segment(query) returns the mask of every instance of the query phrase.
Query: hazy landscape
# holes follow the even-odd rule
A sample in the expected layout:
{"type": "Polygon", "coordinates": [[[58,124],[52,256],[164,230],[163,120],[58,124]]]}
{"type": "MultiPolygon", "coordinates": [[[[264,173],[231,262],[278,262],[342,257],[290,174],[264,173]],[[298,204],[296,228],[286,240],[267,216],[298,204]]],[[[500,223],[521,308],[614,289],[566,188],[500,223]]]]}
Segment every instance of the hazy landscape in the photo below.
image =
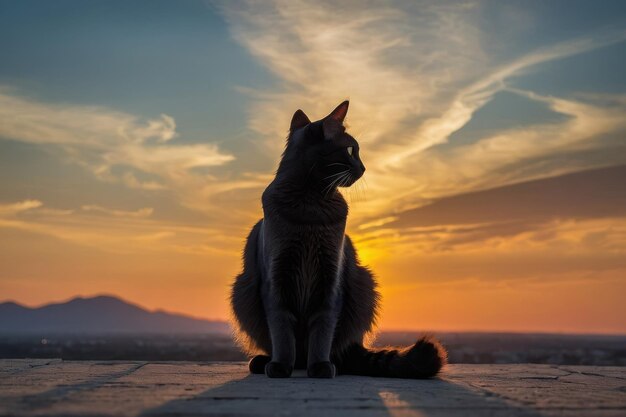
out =
{"type": "MultiPolygon", "coordinates": [[[[10,302],[0,304],[0,358],[61,358],[65,360],[163,360],[186,361],[237,361],[246,359],[234,343],[228,323],[220,321],[210,321],[162,311],[151,312],[115,297],[102,296],[91,298],[76,298],[65,303],[52,304],[37,308],[29,308],[10,302]]],[[[534,363],[578,365],[626,365],[626,336],[614,335],[590,335],[448,332],[436,332],[437,335],[448,349],[450,363],[534,363]]],[[[420,332],[408,331],[404,332],[381,332],[373,344],[380,346],[409,344],[420,332]]]]}

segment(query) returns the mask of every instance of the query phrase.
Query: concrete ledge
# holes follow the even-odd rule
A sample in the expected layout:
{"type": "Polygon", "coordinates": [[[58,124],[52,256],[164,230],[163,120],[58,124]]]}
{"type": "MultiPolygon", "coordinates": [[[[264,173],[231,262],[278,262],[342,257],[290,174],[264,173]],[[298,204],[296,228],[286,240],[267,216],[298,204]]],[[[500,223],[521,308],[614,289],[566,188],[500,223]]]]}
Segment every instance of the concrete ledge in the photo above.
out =
{"type": "Polygon", "coordinates": [[[301,373],[288,380],[269,379],[261,375],[249,375],[244,363],[128,362],[66,362],[58,360],[0,360],[0,415],[23,416],[61,415],[66,416],[283,416],[391,416],[395,417],[448,416],[626,416],[626,368],[531,365],[450,365],[439,379],[424,381],[345,376],[330,380],[310,380],[301,373]]]}

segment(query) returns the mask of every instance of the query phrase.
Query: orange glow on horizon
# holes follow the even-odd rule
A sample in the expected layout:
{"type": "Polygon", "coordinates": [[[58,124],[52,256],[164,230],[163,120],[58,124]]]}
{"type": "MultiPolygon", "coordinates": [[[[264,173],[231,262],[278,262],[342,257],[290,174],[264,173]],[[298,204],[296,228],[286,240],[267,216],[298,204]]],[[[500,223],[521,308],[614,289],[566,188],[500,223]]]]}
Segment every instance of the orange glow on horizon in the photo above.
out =
{"type": "Polygon", "coordinates": [[[167,2],[156,8],[132,2],[100,8],[77,0],[68,18],[68,8],[19,2],[3,2],[2,41],[6,40],[0,72],[0,302],[10,299],[33,306],[83,295],[112,294],[139,305],[213,319],[229,317],[228,291],[241,266],[241,252],[250,229],[262,216],[261,195],[276,173],[293,112],[301,108],[312,121],[324,118],[338,103],[350,98],[346,129],[359,143],[358,153],[367,169],[362,179],[341,192],[351,205],[347,228],[361,260],[377,277],[382,295],[381,329],[480,331],[524,331],[626,334],[626,102],[624,6],[609,1],[578,9],[559,2],[373,2],[366,7],[305,0],[298,2],[220,2],[218,7],[199,2],[167,2]],[[34,16],[46,24],[31,24],[34,16]]]}

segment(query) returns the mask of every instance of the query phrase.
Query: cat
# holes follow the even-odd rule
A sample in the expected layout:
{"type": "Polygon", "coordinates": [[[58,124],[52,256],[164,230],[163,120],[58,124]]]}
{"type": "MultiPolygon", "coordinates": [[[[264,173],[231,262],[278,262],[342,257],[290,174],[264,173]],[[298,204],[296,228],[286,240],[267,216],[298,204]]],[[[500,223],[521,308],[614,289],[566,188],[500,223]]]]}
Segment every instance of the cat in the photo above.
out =
{"type": "Polygon", "coordinates": [[[250,231],[243,254],[243,271],[235,278],[230,299],[239,342],[252,357],[249,363],[250,372],[274,378],[290,377],[294,368],[305,369],[310,378],[331,378],[338,374],[345,374],[408,378],[427,378],[435,376],[446,362],[446,352],[434,338],[423,337],[410,347],[374,350],[363,347],[364,336],[373,330],[380,298],[375,278],[368,268],[360,264],[353,243],[345,233],[348,205],[337,188],[351,186],[365,173],[365,167],[360,158],[359,144],[346,130],[343,123],[350,103],[345,100],[325,118],[312,123],[302,110],[297,110],[292,117],[287,143],[274,178],[262,195],[264,217],[250,231]]]}

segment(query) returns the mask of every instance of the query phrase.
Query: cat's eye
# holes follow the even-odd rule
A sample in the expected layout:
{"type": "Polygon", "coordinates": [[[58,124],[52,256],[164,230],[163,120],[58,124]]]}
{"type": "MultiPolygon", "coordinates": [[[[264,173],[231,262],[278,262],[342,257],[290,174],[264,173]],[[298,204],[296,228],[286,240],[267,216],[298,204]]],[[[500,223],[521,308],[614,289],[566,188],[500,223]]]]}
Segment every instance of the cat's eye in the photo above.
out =
{"type": "Polygon", "coordinates": [[[347,152],[351,157],[353,154],[353,147],[349,146],[351,147],[347,147],[347,152]]]}

